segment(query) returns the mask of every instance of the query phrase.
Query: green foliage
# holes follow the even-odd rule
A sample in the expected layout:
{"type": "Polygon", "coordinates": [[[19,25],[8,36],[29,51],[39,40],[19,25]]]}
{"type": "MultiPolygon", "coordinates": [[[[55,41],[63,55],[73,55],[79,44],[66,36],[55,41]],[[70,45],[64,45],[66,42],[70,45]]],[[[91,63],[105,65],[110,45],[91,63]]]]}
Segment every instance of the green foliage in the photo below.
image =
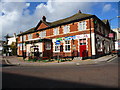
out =
{"type": "Polygon", "coordinates": [[[12,49],[12,54],[14,55],[18,54],[16,53],[17,51],[16,43],[15,42],[11,42],[13,43],[10,45],[11,51],[12,49]]]}

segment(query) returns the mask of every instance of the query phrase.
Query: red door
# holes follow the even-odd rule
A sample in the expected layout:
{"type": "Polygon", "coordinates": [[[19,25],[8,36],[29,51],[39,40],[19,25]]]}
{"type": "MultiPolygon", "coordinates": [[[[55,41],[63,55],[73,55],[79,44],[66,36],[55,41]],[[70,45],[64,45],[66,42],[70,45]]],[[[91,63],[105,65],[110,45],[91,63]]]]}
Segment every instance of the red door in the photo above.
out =
{"type": "Polygon", "coordinates": [[[86,45],[80,45],[80,49],[79,47],[80,51],[80,57],[86,57],[87,55],[86,45]]]}

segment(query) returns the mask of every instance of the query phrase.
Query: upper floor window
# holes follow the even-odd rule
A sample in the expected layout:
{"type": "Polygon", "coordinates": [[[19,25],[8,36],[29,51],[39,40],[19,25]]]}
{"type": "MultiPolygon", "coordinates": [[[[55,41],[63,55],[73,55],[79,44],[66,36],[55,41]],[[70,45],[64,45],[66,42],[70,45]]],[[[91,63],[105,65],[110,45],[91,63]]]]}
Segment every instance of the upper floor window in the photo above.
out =
{"type": "Polygon", "coordinates": [[[26,40],[26,35],[24,35],[23,38],[23,40],[26,40]]]}
{"type": "Polygon", "coordinates": [[[40,31],[40,37],[42,38],[46,37],[46,31],[42,31],[41,33],[40,31]]]}
{"type": "Polygon", "coordinates": [[[64,30],[64,34],[66,34],[70,32],[70,26],[69,25],[65,25],[63,28],[64,30]]]}
{"type": "Polygon", "coordinates": [[[20,41],[22,41],[22,36],[20,36],[20,41]]]}
{"type": "Polygon", "coordinates": [[[32,34],[28,34],[28,40],[31,39],[32,39],[32,34]]]}
{"type": "Polygon", "coordinates": [[[59,34],[59,30],[58,27],[56,28],[54,28],[54,35],[58,35],[59,34]]]}
{"type": "Polygon", "coordinates": [[[83,22],[79,22],[78,25],[78,29],[79,31],[84,30],[86,30],[86,21],[81,21],[83,22]]]}

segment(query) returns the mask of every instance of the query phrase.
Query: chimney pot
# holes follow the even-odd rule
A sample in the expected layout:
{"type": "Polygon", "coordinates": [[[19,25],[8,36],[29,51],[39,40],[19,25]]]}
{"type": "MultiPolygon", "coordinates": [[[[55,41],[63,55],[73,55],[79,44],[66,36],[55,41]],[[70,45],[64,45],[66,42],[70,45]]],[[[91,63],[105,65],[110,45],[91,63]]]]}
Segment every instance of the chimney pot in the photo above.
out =
{"type": "Polygon", "coordinates": [[[22,31],[19,32],[22,33],[22,31]]]}
{"type": "Polygon", "coordinates": [[[82,13],[80,9],[78,12],[78,13],[82,13]]]}
{"type": "Polygon", "coordinates": [[[42,18],[43,21],[46,21],[46,17],[44,15],[42,18]]]}

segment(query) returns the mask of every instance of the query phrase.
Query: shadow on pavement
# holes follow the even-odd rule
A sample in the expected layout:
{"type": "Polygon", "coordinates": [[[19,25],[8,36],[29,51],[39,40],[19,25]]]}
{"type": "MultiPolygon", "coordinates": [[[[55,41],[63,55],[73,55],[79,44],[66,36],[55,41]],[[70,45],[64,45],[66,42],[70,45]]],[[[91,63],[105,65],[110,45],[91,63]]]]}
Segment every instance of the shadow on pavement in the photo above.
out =
{"type": "Polygon", "coordinates": [[[4,64],[0,65],[0,67],[6,67],[11,66],[15,66],[17,65],[7,64],[4,64]]]}
{"type": "Polygon", "coordinates": [[[89,84],[79,83],[70,82],[57,80],[42,78],[40,78],[29,76],[20,75],[14,74],[3,72],[2,75],[2,86],[3,90],[5,89],[14,88],[110,88],[108,87],[101,86],[89,84]]]}

